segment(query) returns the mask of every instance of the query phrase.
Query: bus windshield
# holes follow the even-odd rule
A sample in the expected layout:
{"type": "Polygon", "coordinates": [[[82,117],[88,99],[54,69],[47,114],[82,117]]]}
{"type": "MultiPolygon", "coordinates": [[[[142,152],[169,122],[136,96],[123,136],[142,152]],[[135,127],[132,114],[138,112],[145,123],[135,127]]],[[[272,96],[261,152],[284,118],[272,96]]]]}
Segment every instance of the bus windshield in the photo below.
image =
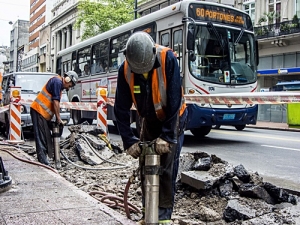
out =
{"type": "Polygon", "coordinates": [[[195,59],[189,59],[189,65],[190,73],[196,78],[203,81],[214,83],[227,85],[230,84],[244,84],[256,82],[255,46],[254,35],[244,31],[243,28],[239,29],[232,29],[221,27],[216,27],[211,24],[209,25],[196,25],[195,30],[195,59]]]}

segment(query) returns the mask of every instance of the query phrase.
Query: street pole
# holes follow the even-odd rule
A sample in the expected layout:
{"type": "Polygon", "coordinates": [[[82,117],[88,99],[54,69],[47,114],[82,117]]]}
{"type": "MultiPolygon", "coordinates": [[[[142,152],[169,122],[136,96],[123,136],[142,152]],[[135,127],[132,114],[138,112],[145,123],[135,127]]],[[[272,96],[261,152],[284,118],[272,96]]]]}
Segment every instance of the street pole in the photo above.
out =
{"type": "Polygon", "coordinates": [[[137,19],[137,1],[139,0],[135,0],[134,11],[134,19],[137,19]]]}

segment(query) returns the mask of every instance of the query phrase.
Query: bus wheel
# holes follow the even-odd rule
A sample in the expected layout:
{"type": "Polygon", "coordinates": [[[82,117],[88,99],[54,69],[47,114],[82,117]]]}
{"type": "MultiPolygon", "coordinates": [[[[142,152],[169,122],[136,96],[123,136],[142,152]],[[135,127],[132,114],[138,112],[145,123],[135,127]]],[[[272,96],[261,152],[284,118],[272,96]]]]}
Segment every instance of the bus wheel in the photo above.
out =
{"type": "Polygon", "coordinates": [[[81,122],[81,114],[80,110],[72,110],[71,114],[72,113],[73,124],[76,125],[80,124],[81,122]]]}
{"type": "Polygon", "coordinates": [[[213,125],[212,128],[215,129],[220,129],[221,125],[213,125]]]}
{"type": "Polygon", "coordinates": [[[244,129],[246,126],[247,125],[237,125],[235,126],[236,130],[240,131],[244,129]]]}
{"type": "Polygon", "coordinates": [[[212,126],[203,126],[199,128],[194,128],[190,130],[191,132],[194,136],[199,138],[202,137],[206,136],[211,130],[212,126]]]}

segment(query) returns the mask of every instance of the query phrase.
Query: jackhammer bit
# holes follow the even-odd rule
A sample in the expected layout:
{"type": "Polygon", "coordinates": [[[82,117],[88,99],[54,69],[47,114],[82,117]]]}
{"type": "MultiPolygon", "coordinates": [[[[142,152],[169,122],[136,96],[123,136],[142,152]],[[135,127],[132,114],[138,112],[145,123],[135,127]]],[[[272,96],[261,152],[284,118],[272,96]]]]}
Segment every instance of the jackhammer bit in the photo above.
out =
{"type": "Polygon", "coordinates": [[[58,124],[55,122],[54,121],[52,129],[52,133],[54,149],[54,157],[56,169],[60,169],[61,168],[60,153],[60,137],[62,132],[63,126],[63,124],[58,124]]]}
{"type": "Polygon", "coordinates": [[[146,224],[152,224],[150,225],[158,224],[159,220],[158,216],[159,198],[159,175],[161,174],[160,159],[160,155],[157,154],[155,150],[155,141],[151,142],[142,142],[140,145],[141,151],[142,149],[141,159],[144,164],[144,168],[142,171],[145,176],[145,220],[146,224]]]}

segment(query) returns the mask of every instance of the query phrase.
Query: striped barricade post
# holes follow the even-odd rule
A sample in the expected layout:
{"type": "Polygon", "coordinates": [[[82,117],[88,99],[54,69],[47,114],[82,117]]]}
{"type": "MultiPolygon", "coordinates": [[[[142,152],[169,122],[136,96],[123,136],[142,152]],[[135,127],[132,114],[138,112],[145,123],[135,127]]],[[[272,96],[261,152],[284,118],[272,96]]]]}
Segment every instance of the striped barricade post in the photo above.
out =
{"type": "Polygon", "coordinates": [[[103,129],[105,135],[107,136],[107,106],[106,101],[107,103],[107,87],[101,86],[100,85],[97,89],[97,126],[103,129]]]}
{"type": "Polygon", "coordinates": [[[10,90],[10,121],[9,128],[10,126],[9,133],[9,141],[15,143],[19,143],[23,142],[21,139],[21,106],[20,102],[21,98],[21,87],[11,87],[10,90]]]}

